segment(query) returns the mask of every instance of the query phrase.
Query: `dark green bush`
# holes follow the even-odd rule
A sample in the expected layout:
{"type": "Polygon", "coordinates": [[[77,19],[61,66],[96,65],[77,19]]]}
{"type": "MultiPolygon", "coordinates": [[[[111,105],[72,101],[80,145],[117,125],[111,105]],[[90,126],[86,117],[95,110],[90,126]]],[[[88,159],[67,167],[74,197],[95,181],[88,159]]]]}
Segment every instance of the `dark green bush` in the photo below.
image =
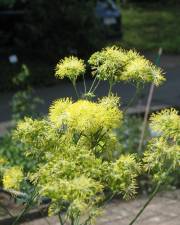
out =
{"type": "Polygon", "coordinates": [[[0,0],[0,7],[10,7],[14,6],[14,5],[16,1],[17,0],[0,0]]]}
{"type": "Polygon", "coordinates": [[[98,34],[97,23],[96,19],[94,15],[95,5],[95,1],[91,0],[84,1],[80,0],[51,0],[53,1],[45,0],[39,0],[35,1],[29,1],[26,7],[25,22],[19,26],[19,35],[17,41],[21,46],[25,46],[31,50],[38,49],[46,58],[50,56],[50,57],[55,58],[61,56],[65,54],[76,54],[85,56],[95,48],[95,45],[97,48],[98,34]]]}

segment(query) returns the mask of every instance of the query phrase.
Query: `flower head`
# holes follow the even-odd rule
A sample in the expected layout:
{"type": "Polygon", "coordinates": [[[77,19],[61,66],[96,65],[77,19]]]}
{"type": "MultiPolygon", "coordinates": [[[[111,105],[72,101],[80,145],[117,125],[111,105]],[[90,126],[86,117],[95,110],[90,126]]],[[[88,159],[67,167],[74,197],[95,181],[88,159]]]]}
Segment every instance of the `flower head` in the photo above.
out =
{"type": "Polygon", "coordinates": [[[21,168],[17,166],[13,166],[15,167],[12,167],[8,169],[6,169],[3,177],[3,184],[6,189],[14,189],[19,190],[21,182],[22,182],[23,178],[23,173],[21,168]]]}
{"type": "Polygon", "coordinates": [[[149,82],[153,83],[158,86],[160,84],[165,80],[163,73],[160,68],[159,68],[154,65],[149,61],[135,51],[127,51],[121,48],[114,46],[112,47],[108,47],[99,52],[94,53],[90,58],[88,62],[92,65],[93,72],[97,77],[98,79],[103,80],[108,80],[113,83],[121,81],[132,81],[144,83],[149,82]]]}
{"type": "Polygon", "coordinates": [[[129,198],[133,196],[136,192],[136,185],[137,187],[136,179],[139,174],[141,170],[141,166],[139,162],[137,162],[136,157],[134,154],[130,154],[126,155],[123,155],[115,162],[113,164],[111,179],[111,188],[117,192],[119,191],[120,192],[124,195],[124,198],[129,198]]]}
{"type": "Polygon", "coordinates": [[[66,120],[66,114],[67,116],[66,112],[67,108],[71,106],[72,105],[72,101],[68,98],[64,99],[60,99],[55,101],[51,106],[49,110],[49,119],[53,122],[59,126],[62,124],[63,120],[66,120]]]}
{"type": "Polygon", "coordinates": [[[94,53],[90,58],[89,61],[88,61],[94,71],[96,76],[101,80],[109,80],[116,81],[120,80],[120,77],[123,70],[123,68],[127,59],[125,52],[121,49],[117,47],[113,46],[114,47],[108,47],[99,52],[94,53]]]}
{"type": "Polygon", "coordinates": [[[72,56],[70,57],[66,57],[57,64],[56,69],[55,75],[60,79],[63,79],[65,77],[69,78],[71,81],[75,81],[79,75],[86,73],[85,72],[85,65],[83,60],[77,58],[77,57],[72,56]]]}
{"type": "Polygon", "coordinates": [[[172,108],[171,109],[167,109],[163,110],[159,113],[153,114],[150,118],[150,126],[152,129],[154,131],[161,134],[163,136],[168,139],[169,138],[174,139],[172,140],[179,141],[180,143],[180,116],[178,115],[178,111],[172,108]]]}
{"type": "Polygon", "coordinates": [[[122,116],[122,114],[118,107],[117,103],[113,103],[112,99],[108,101],[106,97],[106,102],[104,98],[101,102],[97,103],[86,100],[80,100],[76,102],[73,103],[65,100],[60,100],[51,108],[50,113],[50,120],[54,123],[60,125],[62,125],[64,121],[69,129],[73,129],[79,132],[84,132],[87,134],[91,133],[95,133],[99,130],[104,129],[112,129],[117,127],[120,123],[122,116]]]}
{"type": "Polygon", "coordinates": [[[175,109],[165,109],[159,113],[151,115],[150,122],[150,126],[152,130],[158,133],[158,136],[151,139],[144,154],[144,160],[145,166],[144,166],[147,171],[153,172],[153,177],[155,181],[163,180],[166,177],[173,171],[178,170],[180,166],[180,117],[175,109]]]}
{"type": "Polygon", "coordinates": [[[137,55],[137,57],[132,57],[132,54],[130,54],[131,61],[130,59],[124,70],[122,76],[122,80],[127,81],[133,81],[142,83],[146,83],[150,82],[155,84],[157,86],[162,83],[165,79],[161,70],[161,69],[152,64],[152,63],[144,58],[144,57],[137,55]]]}

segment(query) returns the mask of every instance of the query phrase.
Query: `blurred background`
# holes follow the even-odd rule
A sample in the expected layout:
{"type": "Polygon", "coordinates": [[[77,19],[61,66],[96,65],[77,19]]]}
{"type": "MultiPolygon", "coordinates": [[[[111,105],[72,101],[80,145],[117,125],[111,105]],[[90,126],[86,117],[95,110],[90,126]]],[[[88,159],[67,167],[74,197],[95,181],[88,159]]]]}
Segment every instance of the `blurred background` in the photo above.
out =
{"type": "MultiPolygon", "coordinates": [[[[159,48],[163,48],[163,55],[161,58],[161,65],[166,72],[167,82],[155,92],[153,99],[153,103],[157,105],[170,105],[179,107],[180,87],[180,80],[179,76],[180,68],[179,62],[180,44],[180,0],[174,0],[85,0],[38,0],[34,1],[28,0],[0,0],[0,99],[1,103],[0,108],[0,121],[6,121],[11,118],[12,108],[10,104],[12,97],[17,90],[23,89],[24,85],[24,81],[17,83],[13,82],[14,77],[23,72],[22,65],[26,65],[29,74],[26,83],[34,88],[38,96],[43,99],[45,104],[38,109],[41,112],[46,113],[47,108],[52,101],[58,97],[74,95],[68,82],[64,81],[57,81],[53,76],[55,66],[59,59],[69,55],[76,55],[87,60],[91,53],[106,46],[115,44],[124,48],[129,49],[133,48],[139,51],[154,62],[159,48]]],[[[134,88],[126,85],[122,85],[114,90],[122,97],[122,104],[126,105],[129,99],[134,94],[134,88]]],[[[98,90],[98,94],[102,96],[106,88],[106,83],[98,90]]],[[[142,100],[146,97],[148,89],[145,88],[142,100]]]]}

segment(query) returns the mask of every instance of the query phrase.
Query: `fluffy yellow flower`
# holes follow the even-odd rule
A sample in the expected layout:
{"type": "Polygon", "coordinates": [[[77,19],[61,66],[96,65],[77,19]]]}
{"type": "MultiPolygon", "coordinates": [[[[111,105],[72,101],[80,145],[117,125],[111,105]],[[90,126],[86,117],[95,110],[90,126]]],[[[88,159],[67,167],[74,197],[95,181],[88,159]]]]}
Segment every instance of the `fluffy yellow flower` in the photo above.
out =
{"type": "Polygon", "coordinates": [[[15,167],[12,167],[6,170],[3,177],[3,182],[4,188],[9,189],[14,189],[19,190],[20,186],[21,181],[22,183],[23,178],[23,174],[22,169],[17,166],[13,166],[15,167]]]}
{"type": "Polygon", "coordinates": [[[136,155],[134,154],[129,154],[127,155],[121,155],[121,156],[117,161],[113,163],[112,178],[111,183],[112,181],[112,188],[115,188],[113,189],[118,190],[123,194],[124,198],[130,198],[135,195],[136,191],[137,182],[136,179],[138,176],[141,170],[141,165],[136,159],[136,155]]]}
{"type": "Polygon", "coordinates": [[[67,115],[66,111],[68,107],[72,105],[72,103],[71,99],[67,98],[65,99],[60,99],[55,101],[52,105],[49,110],[49,119],[54,123],[58,125],[56,126],[61,126],[62,122],[66,120],[67,119],[66,117],[67,115]]]}
{"type": "Polygon", "coordinates": [[[172,108],[173,109],[167,109],[163,110],[159,113],[153,114],[150,118],[150,126],[152,129],[154,131],[161,134],[161,135],[166,137],[167,139],[170,138],[171,138],[176,141],[180,141],[180,116],[178,115],[178,111],[172,108]]]}
{"type": "Polygon", "coordinates": [[[68,127],[68,128],[73,129],[79,132],[83,132],[87,134],[91,133],[95,133],[102,129],[106,129],[107,130],[112,129],[118,127],[120,123],[122,118],[122,114],[115,102],[114,104],[112,100],[112,99],[108,101],[106,97],[106,102],[105,99],[98,103],[93,102],[86,100],[80,100],[74,103],[70,102],[66,100],[60,100],[53,105],[55,106],[51,107],[51,108],[49,116],[51,121],[56,124],[61,125],[65,123],[68,127]]]}
{"type": "Polygon", "coordinates": [[[103,97],[102,99],[99,99],[99,103],[105,107],[110,108],[114,108],[115,106],[115,108],[120,106],[119,101],[120,103],[120,97],[112,95],[111,95],[107,97],[103,97]]]}
{"type": "MultiPolygon", "coordinates": [[[[129,61],[129,62],[126,66],[124,71],[123,72],[122,77],[121,79],[125,81],[133,81],[145,83],[147,82],[151,82],[153,83],[157,86],[162,83],[165,79],[161,70],[161,69],[155,66],[143,57],[141,56],[137,56],[137,58],[133,58],[135,59],[129,61]]],[[[130,57],[132,57],[131,55],[130,57]]]]}
{"type": "Polygon", "coordinates": [[[110,108],[106,107],[102,104],[94,103],[86,101],[80,101],[76,103],[75,103],[69,112],[72,114],[70,123],[73,126],[74,121],[76,123],[74,124],[78,131],[79,130],[89,131],[96,132],[99,128],[112,129],[117,127],[121,124],[120,123],[122,117],[122,113],[119,111],[118,107],[114,107],[110,108]]]}
{"type": "Polygon", "coordinates": [[[129,51],[113,46],[114,47],[110,47],[106,48],[99,52],[94,53],[90,58],[88,62],[89,62],[92,67],[94,74],[96,75],[98,79],[103,80],[107,80],[113,83],[121,81],[132,81],[144,83],[148,82],[152,82],[153,83],[157,86],[162,83],[165,79],[163,76],[163,73],[160,68],[157,67],[136,52],[131,50],[129,51]]]}
{"type": "Polygon", "coordinates": [[[55,75],[60,79],[64,79],[62,78],[67,77],[72,81],[75,81],[79,75],[86,73],[85,72],[85,65],[83,60],[79,59],[76,57],[70,56],[72,57],[66,57],[57,64],[56,69],[55,75]]]}
{"type": "Polygon", "coordinates": [[[145,151],[143,160],[145,164],[144,167],[146,171],[152,171],[156,173],[154,174],[162,174],[166,171],[171,167],[172,170],[179,169],[180,165],[180,145],[176,144],[168,143],[169,142],[162,137],[157,137],[159,138],[152,138],[147,147],[147,150],[145,151]]]}
{"type": "Polygon", "coordinates": [[[108,47],[104,49],[101,51],[94,53],[90,58],[88,62],[92,67],[97,77],[101,80],[110,80],[114,82],[120,80],[120,77],[123,70],[123,68],[127,60],[127,57],[124,50],[115,46],[111,46],[113,47],[108,47]]]}

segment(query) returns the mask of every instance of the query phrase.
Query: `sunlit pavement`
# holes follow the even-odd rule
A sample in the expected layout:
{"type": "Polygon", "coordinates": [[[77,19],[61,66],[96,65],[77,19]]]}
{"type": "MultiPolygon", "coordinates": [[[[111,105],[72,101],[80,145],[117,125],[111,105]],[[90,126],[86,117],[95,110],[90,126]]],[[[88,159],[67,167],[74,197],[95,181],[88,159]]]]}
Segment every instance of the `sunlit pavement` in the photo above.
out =
{"type": "MultiPolygon", "coordinates": [[[[180,189],[175,191],[162,194],[155,198],[145,210],[138,220],[134,225],[180,225],[180,189]]],[[[101,217],[97,219],[97,225],[128,225],[131,220],[141,207],[147,199],[145,198],[141,198],[136,200],[128,202],[124,202],[119,200],[114,200],[106,206],[101,217]]],[[[23,223],[22,225],[59,225],[58,220],[55,216],[51,218],[45,218],[30,222],[23,223]]]]}

